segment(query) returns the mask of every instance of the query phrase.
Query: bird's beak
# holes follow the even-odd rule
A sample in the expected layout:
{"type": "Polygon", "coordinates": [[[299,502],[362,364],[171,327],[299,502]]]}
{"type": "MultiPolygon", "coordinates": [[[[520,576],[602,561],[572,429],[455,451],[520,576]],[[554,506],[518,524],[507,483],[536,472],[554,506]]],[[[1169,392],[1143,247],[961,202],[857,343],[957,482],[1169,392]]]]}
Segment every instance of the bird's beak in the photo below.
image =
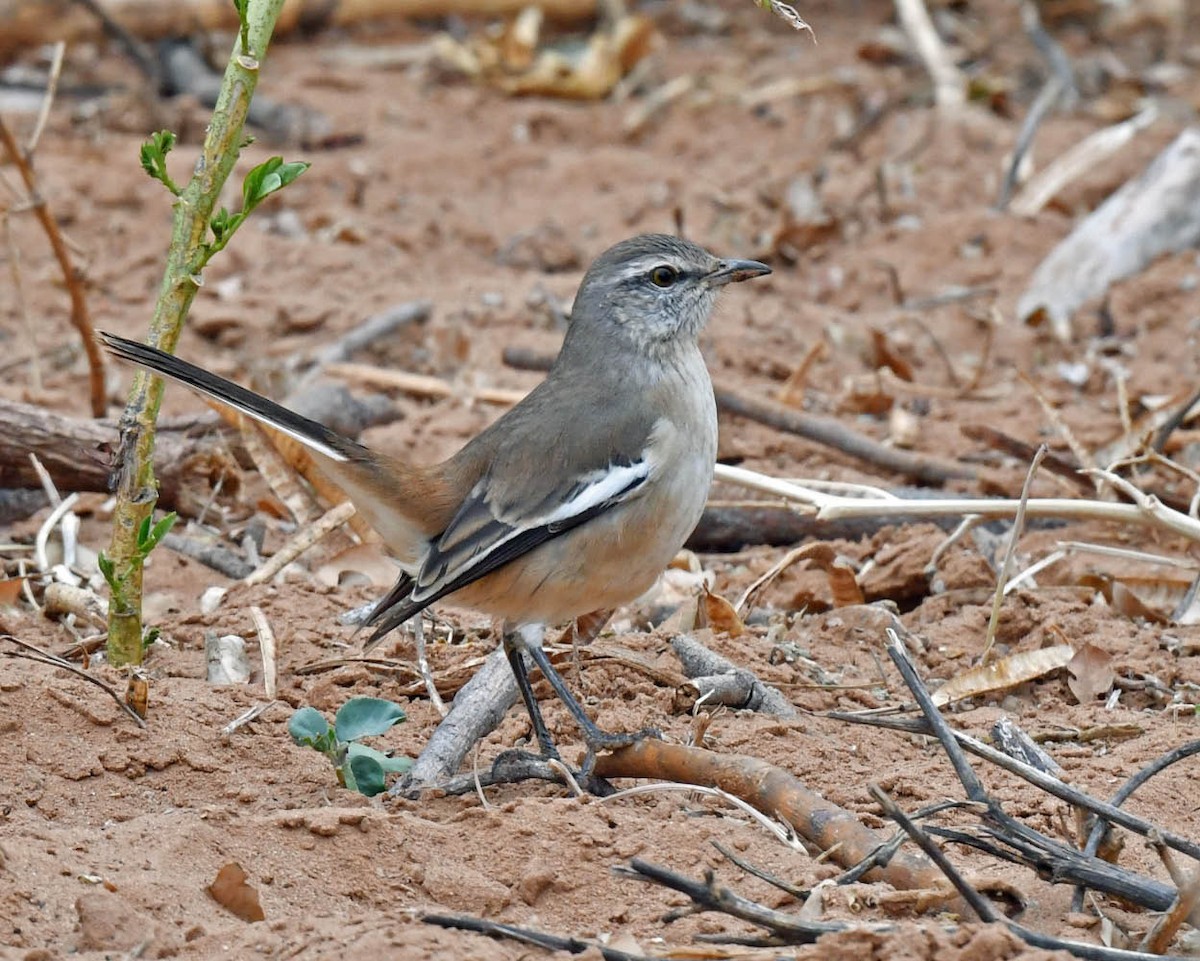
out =
{"type": "Polygon", "coordinates": [[[709,286],[720,286],[730,283],[743,281],[771,273],[771,268],[764,264],[753,260],[732,259],[721,261],[715,269],[706,275],[709,286]]]}

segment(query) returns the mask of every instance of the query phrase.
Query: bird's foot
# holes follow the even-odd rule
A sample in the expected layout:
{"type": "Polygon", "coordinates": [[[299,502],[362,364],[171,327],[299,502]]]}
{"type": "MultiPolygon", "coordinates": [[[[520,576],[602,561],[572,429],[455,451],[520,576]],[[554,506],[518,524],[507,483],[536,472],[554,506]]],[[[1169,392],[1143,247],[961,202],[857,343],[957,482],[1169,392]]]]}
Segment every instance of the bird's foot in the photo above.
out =
{"type": "Polygon", "coordinates": [[[597,756],[600,752],[611,751],[632,745],[642,740],[649,739],[662,740],[662,732],[654,728],[645,728],[637,732],[621,733],[612,733],[596,729],[585,733],[586,752],[580,774],[591,779],[597,756]]]}
{"type": "Polygon", "coordinates": [[[512,783],[533,778],[565,784],[573,790],[581,790],[598,797],[605,797],[617,792],[610,782],[591,773],[589,764],[579,770],[572,768],[563,761],[555,750],[550,756],[517,749],[510,749],[499,754],[493,762],[491,772],[495,783],[512,783]]]}

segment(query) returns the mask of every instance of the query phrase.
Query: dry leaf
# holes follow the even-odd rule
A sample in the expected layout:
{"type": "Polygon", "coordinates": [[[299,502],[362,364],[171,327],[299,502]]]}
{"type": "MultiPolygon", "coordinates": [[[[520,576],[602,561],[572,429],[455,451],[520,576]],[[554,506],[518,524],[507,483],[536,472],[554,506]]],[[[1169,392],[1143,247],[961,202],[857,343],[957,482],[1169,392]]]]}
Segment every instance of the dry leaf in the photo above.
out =
{"type": "Polygon", "coordinates": [[[1031,651],[1019,652],[984,665],[967,670],[948,681],[933,694],[933,701],[939,707],[970,697],[1009,689],[1031,680],[1039,678],[1070,663],[1075,654],[1071,646],[1063,644],[1031,651]]]}
{"type": "Polygon", "coordinates": [[[221,905],[246,922],[255,922],[265,920],[265,915],[256,890],[246,883],[247,875],[237,862],[231,862],[220,869],[215,880],[206,890],[221,905]]]}
{"type": "Polygon", "coordinates": [[[1112,667],[1112,656],[1101,648],[1086,642],[1075,653],[1067,665],[1069,673],[1067,684],[1073,694],[1082,705],[1093,702],[1097,697],[1105,695],[1111,690],[1115,679],[1112,667]]]}
{"type": "Polygon", "coordinates": [[[838,608],[865,604],[865,598],[856,578],[854,570],[842,559],[837,556],[830,545],[823,543],[810,544],[806,557],[817,565],[827,576],[833,600],[833,606],[838,608]]]}
{"type": "Polygon", "coordinates": [[[874,373],[845,379],[843,386],[843,391],[838,401],[839,410],[849,413],[866,414],[874,416],[881,416],[889,411],[895,403],[895,397],[884,388],[878,376],[874,373]]]}
{"type": "Polygon", "coordinates": [[[650,53],[657,40],[657,33],[651,19],[634,15],[623,17],[612,26],[599,29],[582,45],[576,43],[539,47],[543,11],[530,6],[497,35],[475,36],[463,43],[447,35],[438,36],[432,44],[436,59],[446,68],[479,79],[512,95],[541,95],[580,99],[599,99],[607,96],[632,67],[650,53]]]}
{"type": "Polygon", "coordinates": [[[125,696],[125,703],[140,717],[145,719],[147,715],[149,686],[147,678],[135,674],[129,678],[125,696]]]}
{"type": "Polygon", "coordinates": [[[900,379],[909,382],[914,380],[913,370],[910,364],[892,350],[886,333],[876,328],[871,328],[870,332],[874,351],[874,364],[875,368],[884,367],[889,369],[900,379]]]}
{"type": "Polygon", "coordinates": [[[704,584],[698,611],[697,624],[698,628],[707,628],[717,632],[727,633],[729,637],[741,637],[745,632],[745,626],[732,604],[721,596],[713,593],[704,584]]]}
{"type": "Polygon", "coordinates": [[[1152,623],[1163,624],[1170,623],[1170,615],[1151,605],[1158,600],[1168,609],[1173,609],[1190,586],[1190,582],[1150,578],[1116,578],[1105,574],[1091,573],[1080,577],[1079,583],[1102,594],[1109,605],[1129,619],[1139,618],[1152,623]]]}

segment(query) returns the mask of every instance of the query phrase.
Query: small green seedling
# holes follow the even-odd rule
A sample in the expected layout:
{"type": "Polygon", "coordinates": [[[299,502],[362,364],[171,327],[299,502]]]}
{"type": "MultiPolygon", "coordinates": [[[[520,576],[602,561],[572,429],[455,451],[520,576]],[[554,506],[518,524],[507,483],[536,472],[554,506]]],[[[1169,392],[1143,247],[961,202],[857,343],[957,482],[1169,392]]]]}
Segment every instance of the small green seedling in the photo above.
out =
{"type": "Polygon", "coordinates": [[[391,756],[356,742],[360,738],[382,734],[407,717],[398,705],[386,700],[369,697],[357,697],[347,701],[338,711],[332,728],[321,713],[311,707],[304,707],[294,713],[288,724],[289,734],[297,745],[310,747],[326,755],[333,765],[341,785],[369,797],[382,792],[385,787],[384,777],[387,772],[405,773],[413,765],[412,758],[391,756]]]}

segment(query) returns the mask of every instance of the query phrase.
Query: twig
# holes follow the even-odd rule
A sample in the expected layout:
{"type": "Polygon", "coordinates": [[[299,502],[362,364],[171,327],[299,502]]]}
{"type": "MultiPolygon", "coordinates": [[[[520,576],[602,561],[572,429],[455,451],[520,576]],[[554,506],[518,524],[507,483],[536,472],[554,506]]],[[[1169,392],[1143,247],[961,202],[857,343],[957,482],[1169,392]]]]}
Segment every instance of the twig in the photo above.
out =
{"type": "Polygon", "coordinates": [[[350,501],[343,501],[332,508],[315,521],[299,530],[274,554],[264,563],[245,578],[246,584],[258,584],[268,581],[299,556],[324,537],[348,521],[355,512],[355,506],[350,501]]]}
{"type": "Polygon", "coordinates": [[[1021,173],[1022,166],[1038,130],[1059,100],[1064,89],[1060,77],[1051,75],[1044,84],[1026,114],[1016,140],[995,207],[999,211],[1006,210],[1016,189],[1021,173]]]}
{"type": "Polygon", "coordinates": [[[7,209],[0,216],[8,258],[12,287],[14,306],[29,348],[27,356],[30,369],[30,379],[33,389],[39,393],[43,390],[42,361],[42,352],[38,345],[35,326],[29,312],[28,304],[25,297],[21,269],[21,253],[12,231],[12,209],[7,209]]]}
{"type": "MultiPolygon", "coordinates": [[[[1125,782],[1113,795],[1109,803],[1117,808],[1152,777],[1179,761],[1200,753],[1200,738],[1179,746],[1161,756],[1143,768],[1125,782]]],[[[1083,849],[1083,855],[1090,857],[1095,856],[1105,833],[1108,823],[1099,817],[1092,828],[1083,849]]],[[[1084,887],[1078,886],[1073,897],[1072,911],[1081,911],[1083,906],[1084,887]]]]}
{"type": "Polygon", "coordinates": [[[56,220],[39,192],[36,179],[27,157],[22,151],[4,121],[0,117],[0,139],[20,174],[29,195],[29,204],[43,228],[61,270],[71,303],[70,318],[80,337],[88,360],[91,408],[93,417],[102,418],[106,409],[106,390],[103,358],[95,337],[84,294],[82,274],[74,266],[56,220]]]}
{"type": "MultiPolygon", "coordinates": [[[[870,517],[882,513],[899,518],[975,515],[988,518],[1013,518],[1021,504],[1018,500],[977,498],[888,499],[843,497],[822,493],[811,488],[744,469],[718,464],[715,473],[717,479],[804,505],[821,521],[870,517]]],[[[1133,502],[1127,504],[1080,499],[1054,498],[1031,498],[1025,503],[1026,516],[1070,520],[1086,519],[1155,527],[1176,533],[1191,541],[1200,541],[1200,521],[1168,507],[1153,497],[1138,491],[1122,479],[1098,470],[1097,475],[1126,491],[1133,502]]]]}
{"type": "Polygon", "coordinates": [[[1200,867],[1192,871],[1190,878],[1181,885],[1175,904],[1155,922],[1142,941],[1141,949],[1153,955],[1161,955],[1170,944],[1181,926],[1193,916],[1200,901],[1200,867]]]}
{"type": "Polygon", "coordinates": [[[580,954],[590,949],[598,952],[605,961],[655,961],[655,959],[607,947],[596,942],[570,937],[561,937],[534,930],[473,917],[427,914],[420,918],[425,923],[445,928],[469,931],[486,935],[498,939],[507,939],[553,951],[563,951],[573,954],[580,954]]]}
{"type": "Polygon", "coordinates": [[[437,689],[428,660],[424,632],[423,615],[419,612],[412,622],[416,657],[417,669],[424,683],[430,700],[440,717],[444,719],[447,715],[448,711],[437,689]]]}
{"type": "Polygon", "coordinates": [[[994,643],[1007,581],[1010,575],[1017,543],[1024,530],[1025,516],[1032,482],[1047,451],[1047,446],[1041,445],[1031,461],[1023,484],[1014,521],[1010,533],[1004,557],[997,574],[997,583],[987,628],[985,645],[979,663],[984,666],[988,663],[994,643]]]}
{"type": "Polygon", "coordinates": [[[714,872],[707,870],[704,883],[698,882],[677,873],[634,857],[629,867],[616,869],[617,873],[629,877],[652,882],[682,893],[689,897],[699,909],[718,911],[765,928],[775,936],[791,944],[804,944],[813,942],[823,935],[853,929],[881,932],[895,929],[892,924],[851,925],[845,922],[806,920],[795,915],[775,910],[742,897],[726,888],[716,886],[714,872]]]}
{"type": "Polygon", "coordinates": [[[35,646],[22,641],[8,634],[0,634],[0,640],[7,640],[23,650],[2,652],[7,656],[26,659],[64,669],[105,691],[117,704],[141,729],[146,727],[145,721],[138,715],[110,685],[88,673],[69,661],[35,646]]]}
{"type": "Polygon", "coordinates": [[[250,605],[249,612],[257,634],[263,666],[264,693],[269,701],[274,701],[277,693],[277,646],[275,636],[264,612],[258,606],[250,605]]]}
{"type": "Polygon", "coordinates": [[[940,110],[947,111],[961,108],[966,102],[966,82],[964,76],[954,63],[937,33],[923,0],[894,0],[895,9],[902,26],[917,52],[933,82],[935,103],[940,110]]]}
{"type": "Polygon", "coordinates": [[[389,307],[358,324],[335,341],[322,347],[312,358],[314,368],[306,376],[310,377],[329,365],[347,361],[355,354],[396,333],[401,327],[425,322],[432,313],[432,302],[425,300],[405,302],[389,307]]]}
{"type": "Polygon", "coordinates": [[[1200,389],[1196,389],[1183,403],[1175,408],[1159,428],[1155,434],[1150,446],[1153,451],[1162,452],[1170,436],[1183,422],[1193,407],[1200,402],[1200,389]]]}
{"type": "Polygon", "coordinates": [[[59,502],[39,528],[35,540],[34,560],[39,570],[44,573],[50,569],[50,565],[47,550],[49,538],[54,529],[79,499],[78,493],[72,493],[65,499],[59,502]]]}
{"type": "Polygon", "coordinates": [[[467,399],[502,405],[512,405],[521,400],[527,392],[518,390],[495,388],[462,389],[438,377],[398,371],[362,364],[338,362],[327,365],[324,369],[324,374],[378,387],[394,388],[416,396],[437,398],[465,396],[467,399]]]}
{"type": "Polygon", "coordinates": [[[885,811],[942,871],[958,892],[983,921],[991,923],[999,922],[1031,946],[1052,950],[1063,950],[1089,961],[1155,961],[1165,956],[1110,948],[1056,938],[1027,928],[998,914],[987,899],[974,889],[948,860],[939,848],[925,832],[901,811],[877,785],[871,783],[869,790],[885,811]]]}
{"type": "Polygon", "coordinates": [[[110,15],[99,0],[74,0],[95,16],[100,22],[103,32],[116,41],[152,85],[156,95],[161,91],[161,69],[151,49],[144,43],[135,37],[110,15]]]}
{"type": "MultiPolygon", "coordinates": [[[[1026,462],[1032,459],[1038,448],[989,425],[963,425],[960,429],[964,436],[1026,462]]],[[[1066,480],[1083,492],[1092,493],[1095,485],[1079,474],[1080,463],[1074,460],[1053,452],[1047,452],[1042,465],[1048,471],[1066,480]]]]}
{"type": "Polygon", "coordinates": [[[222,734],[229,735],[255,720],[276,704],[276,699],[256,704],[242,713],[222,728],[222,734]]]}
{"type": "Polygon", "coordinates": [[[621,127],[621,133],[627,138],[633,138],[639,135],[651,120],[673,103],[692,92],[697,87],[697,77],[693,74],[682,74],[653,89],[625,114],[621,127]]]}
{"type": "Polygon", "coordinates": [[[714,839],[712,842],[714,846],[722,855],[744,871],[802,901],[810,895],[811,891],[794,885],[751,863],[714,839]]]}
{"type": "Polygon", "coordinates": [[[868,791],[880,805],[885,815],[892,819],[921,849],[926,856],[939,868],[983,923],[992,923],[1000,919],[990,902],[971,886],[951,864],[942,851],[892,800],[888,794],[876,783],[868,783],[868,791]]]}
{"type": "Polygon", "coordinates": [[[31,450],[28,455],[34,470],[45,494],[52,507],[57,507],[61,502],[62,498],[51,476],[35,453],[31,450]]]}
{"type": "Polygon", "coordinates": [[[970,798],[985,803],[991,803],[977,776],[966,762],[960,744],[978,755],[1060,799],[1093,812],[1140,835],[1148,837],[1156,833],[1167,846],[1200,860],[1200,844],[1158,827],[1111,804],[1098,800],[1031,766],[1008,756],[961,732],[953,731],[938,711],[915,670],[902,643],[893,630],[888,629],[889,641],[887,650],[920,706],[934,734],[942,744],[970,798]]]}
{"type": "Polygon", "coordinates": [[[49,116],[61,74],[66,46],[65,41],[59,40],[53,45],[50,66],[44,96],[34,128],[28,139],[26,147],[26,156],[32,157],[35,153],[49,116]]]}
{"type": "Polygon", "coordinates": [[[1072,181],[1089,172],[1102,169],[1108,159],[1117,153],[1139,133],[1154,123],[1158,115],[1157,109],[1152,105],[1129,119],[1094,132],[1059,156],[1025,184],[1011,202],[1011,214],[1022,217],[1034,216],[1072,181]]]}
{"type": "Polygon", "coordinates": [[[794,851],[804,851],[803,846],[799,844],[790,830],[782,826],[743,800],[718,788],[701,785],[664,782],[656,782],[651,784],[638,785],[617,792],[600,799],[599,803],[607,803],[620,799],[651,793],[680,791],[692,794],[699,794],[717,798],[736,807],[764,828],[783,844],[794,851]]]}

